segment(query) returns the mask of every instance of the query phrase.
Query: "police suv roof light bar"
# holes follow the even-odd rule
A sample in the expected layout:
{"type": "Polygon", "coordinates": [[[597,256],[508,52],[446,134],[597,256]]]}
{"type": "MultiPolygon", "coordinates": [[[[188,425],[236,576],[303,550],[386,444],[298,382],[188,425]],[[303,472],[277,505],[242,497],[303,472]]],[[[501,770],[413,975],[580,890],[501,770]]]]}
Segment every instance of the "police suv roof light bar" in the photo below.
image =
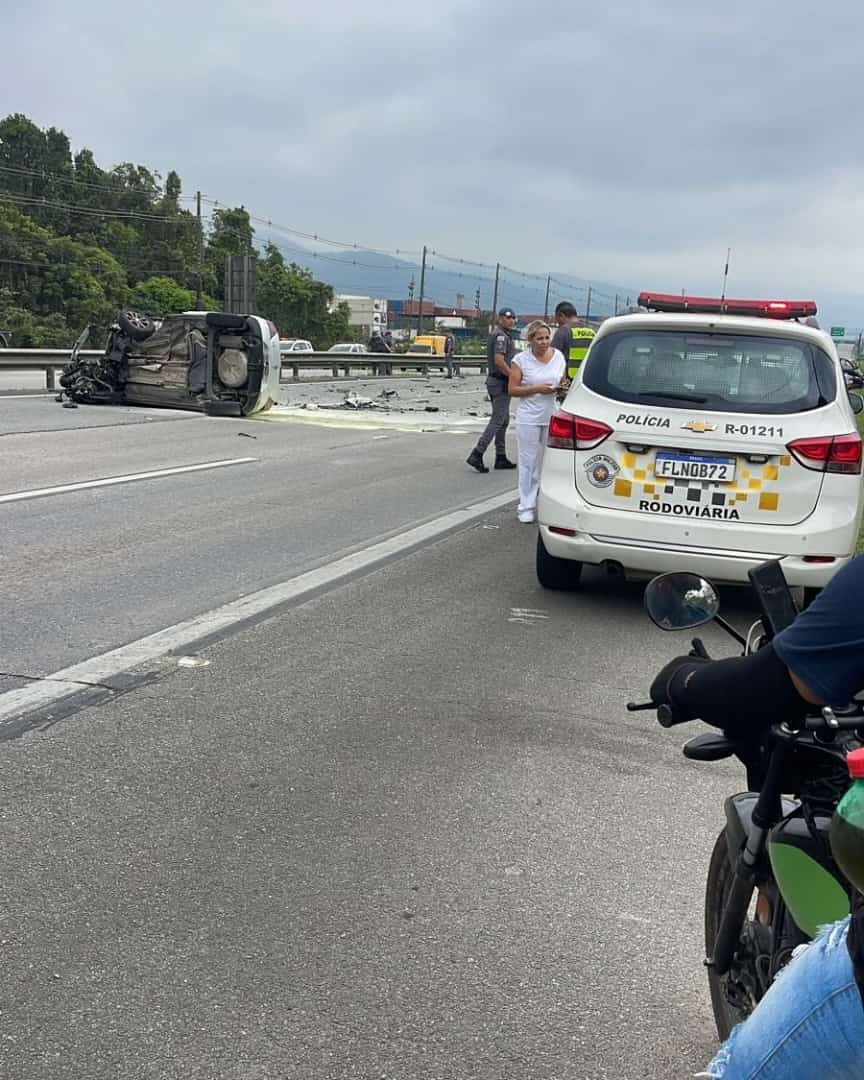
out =
{"type": "Polygon", "coordinates": [[[782,300],[749,300],[700,297],[675,294],[662,294],[647,292],[641,292],[638,298],[638,306],[659,312],[676,313],[686,312],[693,313],[718,314],[761,317],[779,319],[794,319],[811,317],[817,315],[817,306],[814,301],[782,300]]]}

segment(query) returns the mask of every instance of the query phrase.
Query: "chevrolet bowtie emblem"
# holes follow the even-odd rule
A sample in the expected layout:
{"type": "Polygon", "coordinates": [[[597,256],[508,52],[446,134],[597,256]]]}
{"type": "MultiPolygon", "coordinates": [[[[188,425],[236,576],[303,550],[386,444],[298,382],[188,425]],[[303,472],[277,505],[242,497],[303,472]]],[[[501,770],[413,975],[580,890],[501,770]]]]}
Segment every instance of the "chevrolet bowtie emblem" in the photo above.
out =
{"type": "Polygon", "coordinates": [[[682,425],[682,428],[697,433],[702,433],[716,430],[716,425],[702,420],[692,420],[682,425]]]}

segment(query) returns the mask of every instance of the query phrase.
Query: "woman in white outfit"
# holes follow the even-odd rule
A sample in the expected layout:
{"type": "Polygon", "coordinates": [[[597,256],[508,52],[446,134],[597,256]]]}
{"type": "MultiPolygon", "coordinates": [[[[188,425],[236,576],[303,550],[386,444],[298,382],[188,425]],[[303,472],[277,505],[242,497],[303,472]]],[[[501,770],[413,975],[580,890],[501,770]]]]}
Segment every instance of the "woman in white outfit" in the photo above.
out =
{"type": "Polygon", "coordinates": [[[518,518],[521,523],[535,522],[540,470],[548,425],[556,404],[556,394],[566,383],[566,362],[562,353],[551,347],[551,329],[543,321],[534,321],[525,329],[529,347],[512,358],[508,393],[519,400],[515,417],[518,452],[518,481],[519,495],[518,518]]]}

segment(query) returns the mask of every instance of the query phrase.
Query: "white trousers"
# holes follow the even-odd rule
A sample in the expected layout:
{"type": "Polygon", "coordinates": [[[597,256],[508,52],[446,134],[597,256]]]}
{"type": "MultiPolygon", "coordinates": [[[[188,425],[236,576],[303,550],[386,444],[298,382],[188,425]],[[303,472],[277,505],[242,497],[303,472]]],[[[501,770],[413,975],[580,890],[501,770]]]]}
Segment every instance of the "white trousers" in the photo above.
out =
{"type": "Polygon", "coordinates": [[[517,420],[516,429],[518,456],[518,468],[519,512],[536,510],[541,465],[548,424],[519,423],[517,420]]]}

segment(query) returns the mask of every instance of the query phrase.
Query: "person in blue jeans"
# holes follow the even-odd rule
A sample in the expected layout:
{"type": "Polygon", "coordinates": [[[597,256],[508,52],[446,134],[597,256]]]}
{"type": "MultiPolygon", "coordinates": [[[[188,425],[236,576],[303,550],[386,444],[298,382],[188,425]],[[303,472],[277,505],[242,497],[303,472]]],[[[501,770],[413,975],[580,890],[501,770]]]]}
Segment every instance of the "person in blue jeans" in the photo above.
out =
{"type": "MultiPolygon", "coordinates": [[[[858,556],[837,574],[813,603],[767,646],[750,656],[707,662],[693,657],[678,657],[665,666],[651,686],[652,701],[671,705],[676,713],[711,723],[737,737],[775,719],[799,717],[817,705],[844,706],[864,688],[864,556],[858,556]]],[[[815,941],[799,950],[787,968],[783,970],[750,1018],[735,1029],[702,1076],[717,1080],[864,1080],[864,897],[856,893],[850,917],[821,930],[815,941]]]]}

